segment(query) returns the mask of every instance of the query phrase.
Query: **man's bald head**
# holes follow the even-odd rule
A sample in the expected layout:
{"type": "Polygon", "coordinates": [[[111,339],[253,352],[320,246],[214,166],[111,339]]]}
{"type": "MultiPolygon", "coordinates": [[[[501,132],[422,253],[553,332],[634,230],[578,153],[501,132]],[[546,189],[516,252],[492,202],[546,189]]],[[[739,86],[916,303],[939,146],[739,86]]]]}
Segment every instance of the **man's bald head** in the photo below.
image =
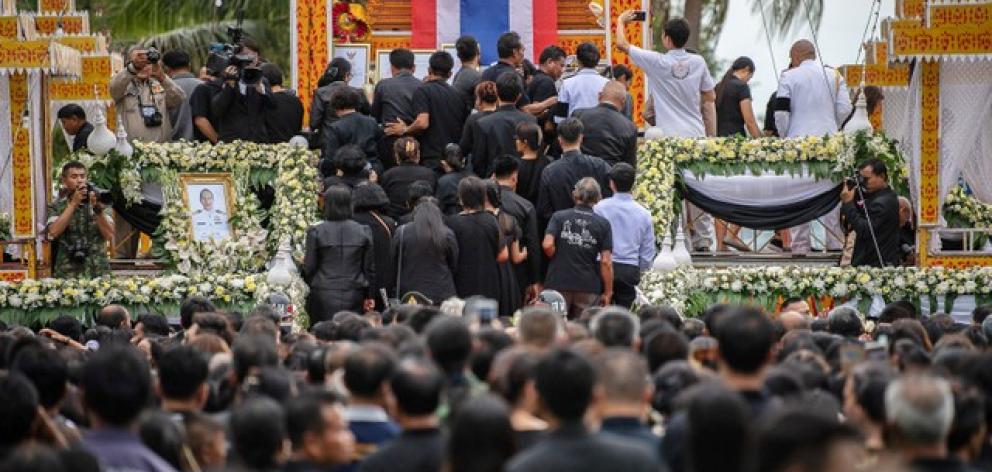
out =
{"type": "Polygon", "coordinates": [[[620,81],[610,81],[604,85],[599,96],[600,103],[608,103],[615,106],[619,110],[623,109],[626,99],[627,89],[620,81]]]}
{"type": "Polygon", "coordinates": [[[813,43],[808,40],[803,39],[795,42],[790,50],[790,57],[794,66],[798,66],[802,62],[809,59],[816,59],[816,49],[813,43]]]}
{"type": "Polygon", "coordinates": [[[780,313],[779,320],[786,332],[787,332],[799,329],[809,329],[810,323],[808,318],[799,313],[791,311],[780,313]]]}

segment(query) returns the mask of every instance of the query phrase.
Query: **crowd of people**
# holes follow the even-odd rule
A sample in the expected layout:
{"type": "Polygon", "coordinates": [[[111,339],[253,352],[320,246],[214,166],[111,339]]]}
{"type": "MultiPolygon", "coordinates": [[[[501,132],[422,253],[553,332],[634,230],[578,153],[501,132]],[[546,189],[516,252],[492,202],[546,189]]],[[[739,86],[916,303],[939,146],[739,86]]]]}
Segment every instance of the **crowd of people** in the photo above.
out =
{"type": "Polygon", "coordinates": [[[279,328],[279,311],[264,303],[247,314],[217,309],[210,300],[194,297],[182,303],[176,327],[159,315],[133,316],[121,306],[105,306],[85,326],[74,316],[58,316],[36,332],[24,326],[0,326],[0,471],[356,471],[479,472],[632,470],[637,471],[743,472],[957,471],[992,470],[992,409],[991,306],[976,308],[972,325],[958,325],[947,315],[920,316],[910,302],[892,303],[874,320],[844,306],[817,317],[804,299],[785,300],[780,311],[771,315],[745,306],[713,305],[697,318],[684,318],[667,306],[643,306],[635,313],[617,306],[587,308],[572,322],[555,306],[528,307],[514,317],[489,320],[473,307],[402,305],[364,314],[342,311],[300,333],[279,328]]]}

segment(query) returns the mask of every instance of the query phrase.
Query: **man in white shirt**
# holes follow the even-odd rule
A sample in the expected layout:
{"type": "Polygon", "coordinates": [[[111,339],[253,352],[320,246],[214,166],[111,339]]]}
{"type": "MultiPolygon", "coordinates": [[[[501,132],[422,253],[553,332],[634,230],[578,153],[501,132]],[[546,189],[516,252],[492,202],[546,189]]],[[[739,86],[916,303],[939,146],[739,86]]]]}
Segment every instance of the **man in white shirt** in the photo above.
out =
{"type": "MultiPolygon", "coordinates": [[[[815,47],[809,40],[799,40],[791,47],[790,56],[793,67],[781,75],[775,106],[775,120],[780,136],[787,138],[828,135],[838,131],[840,125],[851,112],[852,106],[845,81],[841,73],[830,67],[822,65],[817,61],[815,47]]],[[[821,219],[826,231],[827,249],[839,250],[842,245],[840,234],[838,211],[833,211],[821,219]]],[[[806,254],[810,249],[810,223],[790,228],[793,254],[806,254]]]]}
{"type": "Polygon", "coordinates": [[[609,80],[598,73],[596,69],[600,59],[599,49],[596,45],[587,42],[579,45],[576,50],[576,58],[581,66],[580,70],[573,76],[564,81],[558,94],[558,100],[556,112],[556,122],[560,122],[571,116],[574,110],[598,106],[600,93],[609,80]]]}
{"type": "MultiPolygon", "coordinates": [[[[616,47],[629,55],[634,64],[644,70],[655,108],[655,124],[666,136],[679,137],[695,137],[716,136],[715,85],[709,73],[705,60],[700,55],[688,53],[683,49],[691,34],[688,22],[681,18],[670,19],[664,26],[663,43],[668,52],[664,54],[647,50],[631,45],[626,38],[625,25],[634,19],[634,11],[626,11],[618,19],[616,33],[616,47]]],[[[694,212],[703,214],[691,224],[695,232],[692,243],[695,250],[709,250],[714,239],[713,220],[711,216],[701,212],[692,205],[688,204],[690,217],[694,212]]]]}

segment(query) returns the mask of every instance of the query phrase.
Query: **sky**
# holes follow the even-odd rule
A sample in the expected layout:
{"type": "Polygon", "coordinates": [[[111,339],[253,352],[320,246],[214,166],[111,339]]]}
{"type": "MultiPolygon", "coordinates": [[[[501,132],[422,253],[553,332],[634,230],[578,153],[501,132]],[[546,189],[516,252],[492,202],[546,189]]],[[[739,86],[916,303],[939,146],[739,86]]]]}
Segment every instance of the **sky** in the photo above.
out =
{"type": "MultiPolygon", "coordinates": [[[[760,14],[751,13],[751,0],[731,0],[727,19],[716,52],[716,57],[728,67],[738,56],[750,56],[757,66],[756,75],[750,83],[754,100],[754,110],[759,117],[763,115],[768,98],[777,88],[777,73],[774,69],[760,14]]],[[[859,41],[869,19],[871,2],[867,0],[825,0],[825,9],[817,35],[818,42],[825,64],[835,66],[852,63],[858,58],[859,41]]],[[[789,48],[796,39],[813,39],[808,25],[803,21],[803,26],[796,27],[788,36],[772,35],[772,47],[778,68],[786,68],[789,48]]],[[[895,0],[882,0],[880,19],[894,16],[895,0]]],[[[713,80],[720,80],[722,72],[713,80]]]]}

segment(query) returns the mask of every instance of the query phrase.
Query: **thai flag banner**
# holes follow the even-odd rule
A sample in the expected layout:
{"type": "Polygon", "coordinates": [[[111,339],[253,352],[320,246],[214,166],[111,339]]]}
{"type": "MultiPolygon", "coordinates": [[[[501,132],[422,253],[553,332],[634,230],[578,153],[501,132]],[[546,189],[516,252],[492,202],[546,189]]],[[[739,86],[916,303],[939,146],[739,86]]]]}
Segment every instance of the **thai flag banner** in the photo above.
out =
{"type": "Polygon", "coordinates": [[[543,48],[557,42],[557,0],[412,0],[412,47],[416,49],[437,49],[443,44],[454,44],[461,35],[469,35],[476,38],[482,50],[482,64],[488,64],[497,61],[497,41],[499,36],[508,31],[516,31],[521,37],[528,57],[535,61],[543,48]]]}

